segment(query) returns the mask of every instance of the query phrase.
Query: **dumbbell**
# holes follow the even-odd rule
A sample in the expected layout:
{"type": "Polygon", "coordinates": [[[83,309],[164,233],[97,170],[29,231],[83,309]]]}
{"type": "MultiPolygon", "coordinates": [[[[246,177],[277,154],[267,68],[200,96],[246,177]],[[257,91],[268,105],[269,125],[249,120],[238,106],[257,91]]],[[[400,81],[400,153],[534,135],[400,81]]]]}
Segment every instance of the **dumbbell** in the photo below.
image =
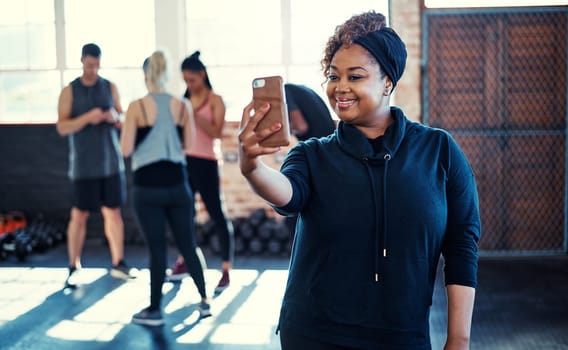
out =
{"type": "Polygon", "coordinates": [[[256,238],[251,239],[249,243],[249,251],[253,254],[259,254],[263,252],[264,252],[265,246],[264,242],[259,238],[255,237],[256,238]]]}
{"type": "Polygon", "coordinates": [[[31,239],[32,239],[34,251],[42,253],[46,251],[54,245],[55,240],[50,230],[45,223],[33,225],[27,229],[31,239]]]}
{"type": "Polygon", "coordinates": [[[268,241],[267,246],[268,252],[274,255],[278,255],[281,252],[282,248],[282,243],[279,241],[275,239],[272,239],[268,241]]]}
{"type": "Polygon", "coordinates": [[[29,255],[34,251],[34,247],[35,243],[32,237],[28,233],[25,229],[19,229],[14,232],[14,238],[15,248],[14,252],[16,256],[19,261],[25,261],[28,255],[29,255]]]}
{"type": "Polygon", "coordinates": [[[10,254],[14,253],[15,251],[15,246],[14,237],[13,233],[9,232],[11,233],[5,233],[0,236],[0,259],[2,260],[6,260],[10,254]]]}
{"type": "Polygon", "coordinates": [[[266,241],[270,239],[274,236],[274,232],[276,228],[277,223],[275,219],[271,218],[268,218],[257,227],[257,236],[262,239],[266,241]]]}
{"type": "Polygon", "coordinates": [[[249,221],[245,220],[240,223],[238,233],[239,231],[240,236],[246,241],[250,241],[255,235],[255,228],[249,221]]]}
{"type": "Polygon", "coordinates": [[[244,253],[246,251],[247,247],[245,242],[243,238],[239,236],[235,235],[234,240],[234,248],[235,254],[239,255],[244,253]]]}

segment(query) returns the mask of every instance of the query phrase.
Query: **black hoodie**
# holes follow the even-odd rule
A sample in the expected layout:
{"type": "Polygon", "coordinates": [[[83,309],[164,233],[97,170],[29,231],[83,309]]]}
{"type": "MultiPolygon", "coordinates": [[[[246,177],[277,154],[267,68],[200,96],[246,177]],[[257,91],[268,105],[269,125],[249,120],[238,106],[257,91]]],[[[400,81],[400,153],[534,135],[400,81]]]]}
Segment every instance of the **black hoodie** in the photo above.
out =
{"type": "Polygon", "coordinates": [[[293,196],[289,204],[276,210],[282,214],[299,214],[288,279],[280,317],[280,327],[341,345],[385,349],[430,349],[429,316],[436,271],[440,255],[445,257],[445,283],[476,287],[477,263],[477,243],[480,236],[480,222],[476,185],[472,170],[466,158],[453,138],[445,131],[424,126],[408,120],[399,108],[390,107],[394,121],[382,137],[382,150],[376,153],[367,138],[352,125],[341,122],[333,135],[300,143],[288,154],[281,170],[292,182],[293,196]]]}

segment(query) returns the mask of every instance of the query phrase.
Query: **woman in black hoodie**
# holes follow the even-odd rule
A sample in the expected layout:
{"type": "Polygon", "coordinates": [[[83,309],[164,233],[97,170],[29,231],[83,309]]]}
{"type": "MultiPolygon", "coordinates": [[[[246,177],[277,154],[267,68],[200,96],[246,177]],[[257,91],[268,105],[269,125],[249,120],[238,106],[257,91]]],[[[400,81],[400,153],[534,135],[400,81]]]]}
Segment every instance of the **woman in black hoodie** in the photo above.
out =
{"type": "Polygon", "coordinates": [[[448,330],[445,350],[468,349],[477,273],[477,244],[480,234],[480,221],[476,185],[472,170],[465,156],[449,133],[408,120],[401,109],[390,105],[390,96],[404,70],[407,56],[405,45],[393,29],[384,26],[384,15],[369,12],[353,17],[337,28],[327,45],[323,65],[329,102],[340,121],[334,134],[324,138],[301,142],[289,152],[279,172],[264,165],[259,156],[277,152],[279,148],[261,147],[259,142],[279,129],[279,123],[264,131],[256,128],[270,106],[264,106],[252,114],[251,103],[244,109],[239,135],[240,169],[254,190],[284,215],[298,214],[299,218],[292,254],[288,281],[282,305],[279,324],[282,349],[291,349],[431,349],[429,333],[429,315],[437,267],[441,254],[445,264],[444,274],[448,298],[448,330]]]}

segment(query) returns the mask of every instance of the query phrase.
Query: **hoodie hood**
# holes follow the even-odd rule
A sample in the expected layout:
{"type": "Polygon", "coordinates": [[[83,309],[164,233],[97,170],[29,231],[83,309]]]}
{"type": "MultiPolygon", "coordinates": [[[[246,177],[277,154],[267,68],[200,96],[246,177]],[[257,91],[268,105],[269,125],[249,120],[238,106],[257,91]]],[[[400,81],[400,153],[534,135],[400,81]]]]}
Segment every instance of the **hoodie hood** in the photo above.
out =
{"type": "MultiPolygon", "coordinates": [[[[355,158],[360,159],[367,158],[365,159],[381,161],[384,159],[384,153],[375,154],[365,135],[360,132],[354,125],[340,121],[335,132],[338,139],[340,148],[345,152],[355,158]]],[[[401,109],[397,107],[391,107],[391,115],[394,120],[384,133],[383,140],[383,146],[385,151],[393,158],[399,148],[407,131],[407,127],[411,125],[401,109]]]]}

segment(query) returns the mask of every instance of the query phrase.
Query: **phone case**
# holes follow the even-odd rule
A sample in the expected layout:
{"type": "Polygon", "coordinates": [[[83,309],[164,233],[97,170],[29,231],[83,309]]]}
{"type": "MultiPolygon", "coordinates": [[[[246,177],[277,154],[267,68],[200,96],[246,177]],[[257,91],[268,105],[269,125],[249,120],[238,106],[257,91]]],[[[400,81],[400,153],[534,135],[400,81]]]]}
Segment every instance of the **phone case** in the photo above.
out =
{"type": "Polygon", "coordinates": [[[271,147],[286,146],[290,145],[290,136],[288,114],[286,103],[283,78],[279,76],[271,76],[267,77],[255,78],[252,83],[253,91],[254,109],[257,110],[263,106],[266,102],[270,103],[271,108],[258,125],[257,129],[261,130],[270,127],[276,123],[281,123],[282,127],[274,134],[260,142],[261,146],[271,147]]]}

